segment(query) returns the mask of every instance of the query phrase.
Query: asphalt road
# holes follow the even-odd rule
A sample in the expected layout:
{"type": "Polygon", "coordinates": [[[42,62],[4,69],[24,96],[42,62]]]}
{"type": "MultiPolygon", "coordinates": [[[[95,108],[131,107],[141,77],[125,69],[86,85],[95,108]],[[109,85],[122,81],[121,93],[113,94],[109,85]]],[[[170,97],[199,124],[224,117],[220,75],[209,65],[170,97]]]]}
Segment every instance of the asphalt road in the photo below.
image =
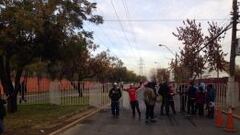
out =
{"type": "MultiPolygon", "coordinates": [[[[214,125],[214,121],[203,117],[193,116],[195,117],[186,117],[184,114],[178,113],[174,117],[173,115],[169,117],[165,116],[157,116],[157,123],[146,124],[143,117],[142,120],[134,119],[131,116],[131,112],[128,110],[122,110],[119,119],[115,119],[111,117],[109,108],[104,110],[85,120],[61,134],[62,135],[231,135],[239,135],[240,130],[238,127],[238,132],[233,134],[234,133],[228,133],[224,132],[222,128],[216,128],[214,125]]],[[[239,125],[239,122],[234,121],[236,125],[239,125]]]]}

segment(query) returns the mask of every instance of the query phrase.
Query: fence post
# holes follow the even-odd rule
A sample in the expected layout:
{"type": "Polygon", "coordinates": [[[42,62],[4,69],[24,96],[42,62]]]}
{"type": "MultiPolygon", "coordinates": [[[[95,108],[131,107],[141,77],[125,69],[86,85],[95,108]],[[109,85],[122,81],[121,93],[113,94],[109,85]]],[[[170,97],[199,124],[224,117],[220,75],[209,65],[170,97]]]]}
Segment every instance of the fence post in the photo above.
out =
{"type": "Polygon", "coordinates": [[[61,101],[60,103],[60,94],[59,89],[60,91],[60,85],[58,80],[53,80],[55,81],[51,81],[50,84],[50,88],[49,93],[50,91],[49,95],[50,93],[50,103],[53,104],[60,105],[61,101]]]}

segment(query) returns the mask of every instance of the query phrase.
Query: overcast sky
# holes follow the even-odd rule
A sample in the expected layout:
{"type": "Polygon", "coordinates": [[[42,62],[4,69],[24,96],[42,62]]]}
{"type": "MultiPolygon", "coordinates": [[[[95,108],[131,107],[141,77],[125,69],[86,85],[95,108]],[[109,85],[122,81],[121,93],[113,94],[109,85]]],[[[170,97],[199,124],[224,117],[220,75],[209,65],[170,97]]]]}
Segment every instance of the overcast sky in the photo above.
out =
{"type": "MultiPolygon", "coordinates": [[[[203,24],[203,28],[206,32],[208,21],[216,21],[219,25],[224,27],[228,25],[230,21],[230,15],[232,4],[232,0],[89,0],[98,3],[95,13],[103,16],[104,20],[104,24],[96,26],[89,24],[85,25],[87,29],[94,31],[94,40],[96,44],[100,45],[99,51],[109,49],[112,55],[119,57],[129,69],[139,74],[139,61],[141,56],[144,63],[144,74],[148,74],[150,69],[158,67],[168,67],[168,64],[174,56],[165,47],[158,47],[159,43],[167,45],[173,52],[179,52],[179,48],[182,47],[181,43],[172,34],[172,32],[176,32],[176,26],[182,26],[182,21],[188,18],[191,19],[195,19],[203,24]]],[[[231,31],[228,31],[226,37],[223,42],[223,45],[225,52],[229,52],[231,31]]],[[[226,58],[228,61],[229,57],[226,58]]]]}

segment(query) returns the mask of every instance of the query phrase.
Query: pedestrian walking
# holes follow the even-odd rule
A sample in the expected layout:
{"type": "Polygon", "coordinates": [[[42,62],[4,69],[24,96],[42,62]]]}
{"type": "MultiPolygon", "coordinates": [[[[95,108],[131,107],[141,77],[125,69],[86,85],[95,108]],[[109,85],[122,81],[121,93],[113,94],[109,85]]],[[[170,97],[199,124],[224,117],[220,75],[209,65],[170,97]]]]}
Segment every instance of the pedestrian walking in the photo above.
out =
{"type": "Polygon", "coordinates": [[[119,101],[122,95],[120,88],[117,87],[117,83],[115,83],[114,82],[113,87],[109,92],[109,97],[111,100],[111,108],[112,114],[114,118],[118,118],[119,116],[119,112],[120,108],[119,105],[119,101]]]}
{"type": "Polygon", "coordinates": [[[132,84],[129,85],[131,86],[127,89],[123,89],[128,92],[130,101],[130,103],[132,111],[132,117],[135,118],[135,112],[137,109],[139,119],[141,119],[141,113],[139,107],[139,103],[137,97],[137,90],[141,87],[134,87],[134,85],[132,84]]]}
{"type": "Polygon", "coordinates": [[[6,101],[1,98],[0,99],[0,135],[3,134],[4,130],[4,118],[6,115],[6,109],[4,105],[5,103],[6,105],[6,101]]]}
{"type": "Polygon", "coordinates": [[[170,86],[168,86],[167,101],[166,106],[166,113],[168,117],[169,115],[169,107],[170,107],[173,114],[176,114],[174,100],[174,96],[175,94],[173,90],[173,88],[170,84],[170,86]]]}
{"type": "Polygon", "coordinates": [[[144,99],[146,107],[146,121],[145,121],[146,123],[151,122],[156,122],[156,120],[154,120],[154,107],[156,99],[156,96],[153,89],[151,87],[151,83],[147,83],[145,86],[144,93],[144,99]]]}
{"type": "Polygon", "coordinates": [[[167,99],[169,88],[167,82],[162,83],[164,84],[160,84],[160,87],[158,91],[158,94],[161,95],[162,99],[162,102],[160,110],[160,114],[163,115],[164,115],[164,109],[167,114],[166,107],[167,103],[167,99]]]}
{"type": "Polygon", "coordinates": [[[214,112],[215,102],[216,94],[216,90],[214,89],[212,84],[209,84],[207,87],[207,108],[208,112],[207,117],[210,118],[214,118],[214,112]]]}
{"type": "Polygon", "coordinates": [[[195,86],[194,87],[194,82],[192,82],[191,81],[190,86],[188,89],[188,94],[187,92],[188,100],[187,110],[189,115],[190,114],[194,115],[196,112],[195,108],[196,96],[196,92],[197,90],[195,86]]]}

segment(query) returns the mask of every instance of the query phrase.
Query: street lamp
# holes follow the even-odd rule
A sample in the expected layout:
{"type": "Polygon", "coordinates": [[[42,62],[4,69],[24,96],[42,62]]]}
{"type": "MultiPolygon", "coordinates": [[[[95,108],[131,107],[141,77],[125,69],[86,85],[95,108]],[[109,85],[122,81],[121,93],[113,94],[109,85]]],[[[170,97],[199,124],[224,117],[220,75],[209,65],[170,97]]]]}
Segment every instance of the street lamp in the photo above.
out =
{"type": "Polygon", "coordinates": [[[166,48],[175,56],[175,53],[166,45],[160,44],[157,46],[161,47],[165,47],[166,48]]]}
{"type": "MultiPolygon", "coordinates": [[[[167,48],[169,52],[171,52],[176,57],[176,62],[177,62],[177,59],[179,56],[177,55],[178,54],[173,51],[167,45],[164,45],[164,44],[158,44],[159,47],[164,47],[167,48]]],[[[170,74],[172,73],[173,74],[173,71],[171,69],[169,70],[170,71],[170,74]]],[[[172,78],[174,78],[174,76],[172,78]]],[[[170,75],[171,76],[171,75],[170,75]]]]}

